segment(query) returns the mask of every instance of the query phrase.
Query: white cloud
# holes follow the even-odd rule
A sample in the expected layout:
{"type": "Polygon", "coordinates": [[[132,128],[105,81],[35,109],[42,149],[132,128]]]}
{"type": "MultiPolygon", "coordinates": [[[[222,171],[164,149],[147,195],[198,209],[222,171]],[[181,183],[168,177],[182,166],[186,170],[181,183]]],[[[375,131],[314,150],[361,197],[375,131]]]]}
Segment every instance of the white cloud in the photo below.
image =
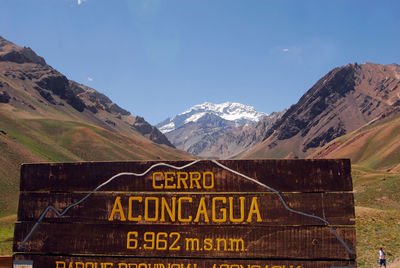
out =
{"type": "Polygon", "coordinates": [[[89,77],[86,79],[91,82],[92,80],[93,82],[93,78],[89,77]]]}
{"type": "Polygon", "coordinates": [[[88,0],[77,0],[77,4],[80,5],[84,2],[88,0]]]}
{"type": "Polygon", "coordinates": [[[287,47],[282,47],[278,48],[281,55],[290,56],[300,56],[303,54],[303,50],[302,47],[298,46],[291,46],[287,47]]]}

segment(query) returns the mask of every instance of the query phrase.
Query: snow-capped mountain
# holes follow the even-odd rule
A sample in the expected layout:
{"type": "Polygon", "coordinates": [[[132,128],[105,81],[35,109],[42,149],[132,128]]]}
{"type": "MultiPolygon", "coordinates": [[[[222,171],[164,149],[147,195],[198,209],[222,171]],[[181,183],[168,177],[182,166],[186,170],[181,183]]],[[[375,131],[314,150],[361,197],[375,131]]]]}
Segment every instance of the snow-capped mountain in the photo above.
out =
{"type": "Polygon", "coordinates": [[[230,125],[239,126],[251,124],[257,122],[267,115],[265,113],[256,111],[254,107],[232,102],[227,102],[220,104],[205,102],[206,103],[195,105],[188,110],[172,118],[169,118],[158,124],[156,126],[161,132],[166,133],[176,130],[186,124],[198,122],[199,120],[206,121],[209,119],[220,121],[219,123],[223,125],[230,125]]]}
{"type": "Polygon", "coordinates": [[[205,158],[229,158],[262,141],[265,135],[265,131],[280,117],[282,113],[273,113],[270,115],[257,111],[252,107],[237,103],[228,102],[220,104],[215,104],[208,102],[191,107],[189,110],[177,115],[171,119],[169,118],[158,124],[157,126],[177,148],[205,158]]]}

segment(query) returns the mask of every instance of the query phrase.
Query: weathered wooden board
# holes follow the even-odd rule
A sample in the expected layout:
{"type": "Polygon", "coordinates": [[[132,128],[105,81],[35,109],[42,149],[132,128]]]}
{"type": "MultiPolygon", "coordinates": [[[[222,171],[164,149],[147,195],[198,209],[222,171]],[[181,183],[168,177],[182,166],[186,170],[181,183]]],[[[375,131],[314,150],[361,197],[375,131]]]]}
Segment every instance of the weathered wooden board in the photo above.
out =
{"type": "MultiPolygon", "coordinates": [[[[144,225],[132,226],[124,224],[85,224],[81,223],[69,224],[58,224],[42,223],[34,235],[24,247],[24,251],[32,253],[49,252],[56,254],[109,254],[113,255],[159,257],[165,256],[176,257],[209,257],[232,258],[262,258],[266,256],[270,258],[326,259],[341,259],[348,260],[353,258],[334,235],[329,228],[318,226],[224,226],[184,226],[144,225]]],[[[347,227],[337,227],[336,231],[350,247],[354,248],[355,229],[347,227]]],[[[16,228],[16,240],[20,242],[32,227],[32,223],[17,223],[16,228]]]]}
{"type": "Polygon", "coordinates": [[[34,267],[75,268],[163,268],[314,268],[351,267],[355,267],[355,262],[351,261],[333,260],[329,261],[289,260],[231,260],[209,259],[190,259],[162,258],[145,258],[110,257],[106,256],[99,257],[81,256],[51,256],[31,255],[29,256],[16,254],[13,259],[20,260],[33,260],[34,267]]]}
{"type": "Polygon", "coordinates": [[[0,256],[0,268],[8,268],[12,267],[12,256],[0,256]]]}
{"type": "Polygon", "coordinates": [[[103,162],[43,164],[23,165],[21,171],[21,193],[14,242],[15,260],[34,260],[34,267],[97,268],[117,267],[182,268],[206,267],[219,268],[286,268],[355,266],[355,226],[354,203],[349,160],[227,160],[219,161],[203,160],[198,162],[188,161],[103,162]],[[41,219],[42,212],[52,206],[60,213],[72,205],[67,213],[60,217],[51,210],[41,219]],[[255,182],[266,184],[267,189],[255,182]],[[119,173],[123,172],[112,180],[108,180],[119,173]],[[105,183],[93,193],[92,190],[105,183]]]}
{"type": "MultiPolygon", "coordinates": [[[[350,172],[350,160],[344,160],[223,160],[218,162],[234,170],[257,180],[281,192],[315,192],[338,191],[352,191],[352,182],[350,172]]],[[[23,165],[21,171],[21,182],[20,187],[21,191],[50,191],[57,192],[90,191],[116,174],[123,172],[129,172],[142,173],[158,162],[149,161],[147,162],[96,162],[74,163],[34,164],[23,165]]],[[[265,189],[247,181],[235,174],[218,166],[210,161],[204,160],[186,168],[186,172],[210,171],[215,173],[215,186],[211,189],[201,189],[202,192],[219,191],[246,192],[259,191],[265,191],[265,189]]],[[[129,176],[122,176],[105,186],[101,191],[161,191],[152,187],[152,172],[143,177],[129,176]]],[[[179,167],[189,164],[193,161],[168,161],[164,162],[179,167]]],[[[199,189],[183,189],[163,189],[164,192],[189,191],[199,191],[199,189]]],[[[177,172],[176,168],[156,167],[153,171],[164,171],[177,172]]]]}
{"type": "Polygon", "coordinates": [[[98,257],[82,256],[47,256],[35,255],[27,256],[16,254],[13,259],[20,260],[33,260],[34,267],[75,268],[150,268],[314,268],[351,267],[355,267],[355,261],[349,261],[335,260],[327,261],[291,260],[231,260],[209,259],[192,259],[160,258],[140,258],[114,257],[102,256],[101,259],[98,257]]]}
{"type": "MultiPolygon", "coordinates": [[[[95,194],[83,203],[72,209],[64,216],[60,218],[53,212],[49,212],[43,220],[47,222],[99,222],[137,224],[175,224],[191,225],[194,221],[186,222],[178,220],[177,213],[180,199],[189,197],[193,199],[191,203],[181,202],[182,218],[194,217],[197,213],[201,199],[203,198],[207,209],[209,221],[205,222],[203,218],[195,224],[203,225],[211,223],[218,224],[230,224],[234,225],[243,224],[248,225],[247,219],[248,213],[241,214],[240,210],[242,199],[243,201],[244,212],[250,211],[251,201],[257,198],[260,214],[262,221],[258,222],[252,217],[251,225],[327,225],[323,222],[313,218],[307,217],[288,211],[277,195],[273,193],[259,193],[255,194],[243,193],[238,194],[226,193],[201,194],[157,193],[109,193],[101,192],[95,194]],[[126,220],[122,221],[115,216],[111,221],[109,218],[115,201],[119,196],[126,220]],[[149,217],[155,218],[157,213],[157,221],[145,221],[145,210],[147,206],[149,217]],[[173,209],[175,217],[169,215],[167,209],[173,209]],[[135,218],[139,217],[142,219],[129,219],[130,214],[135,218]],[[213,222],[213,213],[217,221],[213,222]],[[231,202],[232,206],[233,216],[231,216],[231,202]],[[158,204],[156,212],[155,209],[156,201],[158,204]],[[152,198],[146,203],[147,198],[152,198]],[[244,220],[239,221],[240,217],[244,220]],[[233,217],[233,221],[229,219],[233,217]]],[[[354,225],[355,221],[353,193],[287,193],[281,195],[289,207],[298,211],[324,218],[332,225],[354,225]]],[[[18,221],[33,221],[38,219],[45,209],[50,205],[61,211],[84,197],[86,193],[54,193],[22,192],[20,195],[18,217],[18,221]]]]}

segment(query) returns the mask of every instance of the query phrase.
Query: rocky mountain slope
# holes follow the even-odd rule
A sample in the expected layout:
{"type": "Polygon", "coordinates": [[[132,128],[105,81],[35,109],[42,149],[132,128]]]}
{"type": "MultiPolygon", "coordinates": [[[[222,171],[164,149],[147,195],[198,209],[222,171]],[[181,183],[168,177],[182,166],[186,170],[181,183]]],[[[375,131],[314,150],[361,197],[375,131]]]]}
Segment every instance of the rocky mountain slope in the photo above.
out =
{"type": "Polygon", "coordinates": [[[157,143],[173,147],[166,137],[142,118],[133,116],[127,111],[112,102],[109,98],[93,89],[67,79],[65,76],[46,64],[45,60],[29,48],[23,48],[12,43],[1,37],[0,38],[0,102],[14,108],[9,111],[19,116],[39,117],[66,119],[71,119],[93,124],[97,125],[111,131],[127,134],[129,135],[135,132],[139,132],[146,137],[157,143]]]}
{"type": "Polygon", "coordinates": [[[158,124],[157,126],[177,148],[205,158],[229,158],[250,147],[262,141],[265,136],[265,132],[283,113],[275,113],[268,115],[257,111],[252,107],[237,103],[226,102],[221,104],[206,103],[195,106],[171,119],[170,118],[158,124]]]}
{"type": "Polygon", "coordinates": [[[362,267],[373,267],[376,263],[376,250],[384,245],[386,251],[390,252],[387,259],[389,265],[393,265],[400,257],[400,193],[400,124],[400,68],[397,64],[384,65],[367,63],[360,65],[353,64],[334,69],[319,81],[273,126],[266,136],[266,140],[249,151],[239,156],[245,158],[276,157],[347,158],[351,159],[355,201],[357,242],[357,266],[362,267]]]}
{"type": "Polygon", "coordinates": [[[156,125],[163,133],[168,133],[190,123],[195,123],[200,120],[205,121],[218,121],[218,124],[222,126],[226,125],[233,126],[240,126],[257,122],[267,114],[258,112],[252,107],[237,103],[226,102],[221,104],[217,104],[206,102],[205,103],[196,105],[192,107],[188,110],[171,118],[169,118],[156,125]]]}
{"type": "Polygon", "coordinates": [[[301,98],[297,104],[291,106],[289,110],[268,131],[263,142],[246,152],[240,155],[240,158],[286,158],[307,157],[334,139],[349,133],[384,114],[394,110],[400,105],[400,66],[395,64],[385,65],[366,63],[364,64],[351,64],[334,69],[322,78],[301,98]]]}
{"type": "Polygon", "coordinates": [[[310,157],[314,158],[350,158],[355,167],[366,169],[371,169],[379,171],[384,171],[390,173],[400,173],[400,105],[394,110],[384,114],[360,128],[350,133],[332,141],[319,150],[310,157]]]}
{"type": "Polygon", "coordinates": [[[396,258],[400,260],[400,216],[400,169],[400,106],[396,110],[383,114],[376,119],[356,130],[332,141],[313,154],[312,158],[351,158],[356,209],[357,245],[358,267],[373,267],[376,262],[375,250],[383,245],[386,251],[390,253],[387,261],[392,268],[396,258]]]}
{"type": "Polygon", "coordinates": [[[0,37],[0,193],[2,197],[0,201],[0,217],[15,213],[18,195],[19,171],[20,163],[37,162],[97,161],[176,159],[189,159],[194,157],[185,152],[174,149],[165,136],[154,127],[150,125],[141,117],[135,117],[114,103],[107,97],[93,89],[70,80],[47,64],[44,59],[38,56],[30,48],[21,48],[0,37]]]}

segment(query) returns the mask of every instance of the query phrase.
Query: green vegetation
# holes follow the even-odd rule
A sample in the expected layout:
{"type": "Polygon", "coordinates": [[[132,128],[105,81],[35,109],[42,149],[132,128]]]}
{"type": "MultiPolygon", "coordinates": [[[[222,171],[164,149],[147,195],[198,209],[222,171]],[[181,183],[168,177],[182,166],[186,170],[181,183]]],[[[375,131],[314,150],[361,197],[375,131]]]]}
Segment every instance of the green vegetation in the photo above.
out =
{"type": "Polygon", "coordinates": [[[0,256],[5,255],[11,255],[12,251],[12,246],[14,230],[14,222],[16,221],[16,217],[15,215],[7,217],[1,218],[0,219],[0,256]]]}
{"type": "MultiPolygon", "coordinates": [[[[376,265],[378,250],[380,246],[384,247],[388,254],[388,262],[391,262],[400,255],[400,196],[398,192],[400,188],[400,174],[393,174],[382,172],[378,172],[353,166],[353,177],[355,193],[356,215],[357,249],[357,261],[359,267],[370,267],[376,265]]],[[[17,217],[14,216],[4,218],[0,219],[0,255],[7,255],[12,254],[13,224],[17,217]]]]}
{"type": "Polygon", "coordinates": [[[18,200],[19,180],[19,171],[21,163],[42,162],[100,161],[145,160],[168,159],[172,160],[177,159],[187,158],[189,154],[160,145],[151,142],[139,134],[135,136],[128,136],[112,132],[102,128],[82,122],[47,119],[17,119],[9,116],[4,112],[0,111],[0,153],[0,193],[2,197],[0,201],[0,218],[11,215],[16,213],[18,200]]]}
{"type": "Polygon", "coordinates": [[[388,264],[400,256],[400,196],[399,192],[400,186],[400,174],[395,174],[355,168],[354,166],[353,177],[355,193],[356,213],[357,249],[357,261],[359,267],[369,267],[377,265],[377,259],[379,247],[384,247],[388,255],[388,264]]]}
{"type": "Polygon", "coordinates": [[[98,118],[89,113],[79,113],[68,105],[59,106],[49,105],[35,97],[37,93],[34,89],[30,89],[32,85],[28,82],[23,85],[0,75],[0,81],[5,82],[9,85],[8,92],[17,99],[11,104],[0,104],[0,193],[1,197],[0,202],[0,255],[11,254],[11,248],[13,233],[13,225],[16,219],[19,191],[20,167],[22,163],[49,162],[107,161],[144,160],[166,159],[170,160],[190,158],[190,154],[165,146],[153,143],[120,121],[121,127],[119,132],[113,132],[98,126],[105,119],[100,116],[98,118]],[[34,106],[27,108],[28,103],[34,106]]]}
{"type": "MultiPolygon", "coordinates": [[[[359,129],[354,132],[339,138],[333,141],[324,148],[331,148],[325,151],[324,157],[329,158],[350,158],[355,166],[359,169],[363,169],[373,173],[376,171],[391,172],[400,172],[400,113],[398,113],[375,123],[359,129]]],[[[325,149],[320,150],[324,152],[325,149]]]]}
{"type": "MultiPolygon", "coordinates": [[[[0,112],[0,126],[7,134],[0,134],[0,193],[2,197],[0,201],[0,255],[7,255],[12,253],[13,224],[16,219],[15,213],[18,200],[19,167],[21,163],[44,161],[48,162],[69,161],[99,160],[108,161],[164,158],[171,159],[182,158],[186,155],[173,154],[170,149],[150,143],[144,139],[136,139],[108,131],[98,127],[80,122],[39,119],[13,119],[0,112]]],[[[400,129],[400,117],[396,116],[382,121],[335,140],[339,145],[338,149],[327,156],[329,158],[350,158],[352,162],[352,173],[354,186],[356,210],[357,254],[357,260],[359,268],[376,266],[378,250],[381,246],[385,248],[388,254],[389,265],[395,259],[400,257],[400,149],[399,145],[400,129]]]]}
{"type": "Polygon", "coordinates": [[[392,261],[400,257],[400,141],[400,112],[375,122],[346,135],[336,139],[314,154],[326,158],[350,158],[352,162],[352,173],[355,197],[356,213],[357,247],[357,261],[359,267],[366,267],[377,266],[377,256],[379,247],[384,247],[388,254],[389,267],[392,261]]]}

